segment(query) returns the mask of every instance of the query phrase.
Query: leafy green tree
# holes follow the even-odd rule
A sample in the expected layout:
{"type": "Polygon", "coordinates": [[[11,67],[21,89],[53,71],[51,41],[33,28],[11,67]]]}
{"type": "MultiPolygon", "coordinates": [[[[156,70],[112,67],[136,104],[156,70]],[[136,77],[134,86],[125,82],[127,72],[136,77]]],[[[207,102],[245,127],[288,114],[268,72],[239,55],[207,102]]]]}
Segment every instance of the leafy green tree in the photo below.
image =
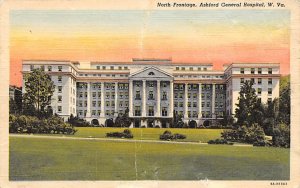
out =
{"type": "Polygon", "coordinates": [[[39,116],[44,113],[46,113],[46,107],[50,105],[52,96],[55,88],[54,84],[49,75],[44,72],[43,70],[39,69],[35,69],[30,73],[29,73],[24,76],[25,84],[25,93],[23,99],[25,105],[27,110],[31,110],[34,109],[37,111],[37,115],[39,116]]]}
{"type": "Polygon", "coordinates": [[[119,114],[115,121],[115,122],[114,126],[119,127],[129,127],[131,124],[131,119],[129,117],[129,110],[128,108],[124,111],[126,112],[122,115],[119,114]]]}
{"type": "Polygon", "coordinates": [[[237,120],[236,125],[240,126],[245,125],[249,127],[255,123],[257,122],[257,115],[260,114],[262,115],[260,111],[260,103],[257,98],[257,96],[253,87],[252,88],[253,84],[251,81],[245,81],[239,93],[240,95],[238,99],[237,107],[235,111],[235,118],[237,118],[237,120]]]}
{"type": "Polygon", "coordinates": [[[280,89],[279,106],[279,120],[283,123],[284,123],[289,126],[290,124],[290,87],[290,75],[283,77],[280,80],[280,89]]]}

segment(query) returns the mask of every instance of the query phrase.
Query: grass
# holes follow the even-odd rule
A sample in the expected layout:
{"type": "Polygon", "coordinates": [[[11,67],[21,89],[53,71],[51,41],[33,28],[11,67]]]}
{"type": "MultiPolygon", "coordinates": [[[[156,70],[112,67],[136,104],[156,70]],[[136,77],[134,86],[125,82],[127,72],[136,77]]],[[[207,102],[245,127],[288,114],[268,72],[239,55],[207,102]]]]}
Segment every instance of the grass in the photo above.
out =
{"type": "MultiPolygon", "coordinates": [[[[173,133],[180,133],[185,135],[188,137],[185,139],[179,141],[202,142],[206,142],[212,139],[215,139],[220,138],[220,134],[222,131],[222,129],[181,129],[171,128],[173,129],[167,128],[130,128],[130,130],[133,134],[134,138],[132,139],[141,140],[159,140],[159,136],[161,133],[162,135],[165,130],[169,130],[173,133]]],[[[80,137],[87,137],[104,138],[106,137],[106,133],[111,132],[121,132],[126,128],[109,128],[89,127],[75,127],[78,131],[74,134],[76,135],[71,135],[69,136],[80,137]]],[[[54,135],[57,136],[59,135],[54,135]]]]}
{"type": "Polygon", "coordinates": [[[159,143],[121,142],[86,140],[69,140],[42,138],[30,138],[10,137],[10,180],[193,180],[206,179],[217,180],[289,180],[289,149],[260,147],[241,147],[222,145],[165,144],[159,143]]]}

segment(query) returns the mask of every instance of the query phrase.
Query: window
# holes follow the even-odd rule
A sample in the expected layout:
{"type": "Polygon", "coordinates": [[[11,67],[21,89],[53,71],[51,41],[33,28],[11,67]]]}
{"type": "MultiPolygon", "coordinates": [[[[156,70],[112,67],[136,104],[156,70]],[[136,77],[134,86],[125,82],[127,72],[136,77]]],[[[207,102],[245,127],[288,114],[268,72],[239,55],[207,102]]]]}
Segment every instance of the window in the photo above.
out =
{"type": "Polygon", "coordinates": [[[193,102],[193,107],[197,107],[197,103],[195,102],[193,102]]]}
{"type": "Polygon", "coordinates": [[[101,101],[98,101],[98,107],[101,107],[101,101]]]}
{"type": "Polygon", "coordinates": [[[62,76],[58,76],[58,82],[60,82],[61,84],[62,80],[62,76]]]}
{"type": "Polygon", "coordinates": [[[262,89],[263,88],[257,88],[257,92],[260,96],[261,95],[262,89]]]}
{"type": "Polygon", "coordinates": [[[34,65],[30,65],[30,70],[33,71],[34,67],[34,65]]]}
{"type": "Polygon", "coordinates": [[[141,113],[140,106],[135,106],[135,116],[141,116],[141,113]]]}
{"type": "Polygon", "coordinates": [[[190,67],[189,70],[192,71],[193,71],[193,67],[190,67]]]}
{"type": "Polygon", "coordinates": [[[185,67],[181,67],[181,70],[185,70],[185,67]]]}
{"type": "Polygon", "coordinates": [[[262,74],[262,68],[258,68],[258,74],[262,74]]]}
{"type": "Polygon", "coordinates": [[[243,74],[244,74],[244,68],[240,68],[240,73],[243,74]]]}
{"type": "Polygon", "coordinates": [[[179,107],[183,107],[183,102],[180,102],[179,105],[179,107]]]}
{"type": "Polygon", "coordinates": [[[268,68],[268,74],[272,74],[272,68],[268,68]]]}
{"type": "Polygon", "coordinates": [[[48,66],[48,71],[52,71],[52,66],[48,66]]]}
{"type": "Polygon", "coordinates": [[[58,106],[58,113],[61,113],[62,111],[62,106],[58,106]]]}
{"type": "Polygon", "coordinates": [[[92,110],[92,115],[96,116],[94,115],[96,115],[96,110],[92,110]]]}
{"type": "Polygon", "coordinates": [[[163,87],[167,87],[167,83],[163,82],[162,85],[163,87]]]}
{"type": "Polygon", "coordinates": [[[188,102],[188,107],[191,107],[191,102],[188,102]]]}
{"type": "Polygon", "coordinates": [[[193,93],[193,98],[196,99],[197,97],[197,93],[193,93]]]}
{"type": "Polygon", "coordinates": [[[121,70],[122,70],[122,66],[119,66],[118,69],[121,70]]]}
{"type": "Polygon", "coordinates": [[[267,101],[269,103],[273,102],[272,101],[272,98],[268,98],[267,101]]]}
{"type": "Polygon", "coordinates": [[[92,95],[93,98],[96,98],[96,92],[93,92],[92,95]]]}
{"type": "Polygon", "coordinates": [[[148,75],[155,75],[154,72],[149,72],[148,75]]]}
{"type": "Polygon", "coordinates": [[[178,103],[176,102],[174,102],[174,107],[178,107],[178,103]]]}
{"type": "Polygon", "coordinates": [[[58,66],[58,71],[62,72],[60,71],[62,71],[62,66],[58,66]]]}
{"type": "Polygon", "coordinates": [[[102,66],[102,69],[105,70],[106,68],[106,66],[102,66]]]}
{"type": "Polygon", "coordinates": [[[95,67],[99,70],[100,68],[100,66],[95,67]]]}
{"type": "Polygon", "coordinates": [[[83,96],[83,92],[80,92],[79,95],[80,98],[84,97],[83,96]]]}
{"type": "Polygon", "coordinates": [[[251,74],[255,74],[255,68],[251,68],[251,74]]]}
{"type": "Polygon", "coordinates": [[[40,65],[42,66],[40,67],[43,72],[45,70],[45,66],[44,65],[40,65]]]}
{"type": "Polygon", "coordinates": [[[98,92],[98,98],[101,98],[101,92],[98,92]]]}
{"type": "Polygon", "coordinates": [[[179,70],[179,67],[176,67],[176,70],[179,70]]]}
{"type": "Polygon", "coordinates": [[[201,71],[201,67],[198,67],[198,71],[201,71]]]}
{"type": "Polygon", "coordinates": [[[114,70],[114,66],[110,66],[110,69],[113,70],[114,70]]]}
{"type": "Polygon", "coordinates": [[[154,85],[154,83],[153,82],[149,82],[149,87],[153,87],[154,85]]]}
{"type": "Polygon", "coordinates": [[[272,85],[272,78],[268,78],[268,84],[271,85],[272,85]]]}
{"type": "Polygon", "coordinates": [[[255,79],[253,78],[251,78],[251,81],[254,85],[255,83],[255,79]]]}
{"type": "Polygon", "coordinates": [[[162,109],[162,116],[167,116],[167,109],[168,108],[164,107],[162,109]]]}
{"type": "Polygon", "coordinates": [[[154,98],[153,91],[149,91],[149,100],[154,100],[154,98]]]}
{"type": "Polygon", "coordinates": [[[128,67],[126,66],[123,68],[126,70],[128,70],[128,67]]]}
{"type": "Polygon", "coordinates": [[[268,95],[272,95],[272,88],[268,88],[268,95]]]}
{"type": "Polygon", "coordinates": [[[244,78],[241,78],[240,81],[241,84],[245,83],[244,82],[244,78]]]}
{"type": "Polygon", "coordinates": [[[209,107],[210,107],[210,102],[207,102],[206,106],[209,107]]]}
{"type": "Polygon", "coordinates": [[[188,93],[188,97],[190,100],[191,96],[191,93],[188,93]]]}
{"type": "Polygon", "coordinates": [[[120,101],[119,103],[119,107],[123,107],[123,101],[120,101]]]}
{"type": "Polygon", "coordinates": [[[92,101],[92,106],[95,107],[96,107],[96,101],[92,101]]]}
{"type": "Polygon", "coordinates": [[[167,93],[164,91],[163,90],[162,100],[167,100],[167,93]]]}
{"type": "Polygon", "coordinates": [[[207,71],[207,67],[204,67],[203,70],[206,71],[207,71]]]}
{"type": "Polygon", "coordinates": [[[136,100],[140,100],[141,99],[140,92],[141,91],[136,91],[136,100]]]}
{"type": "Polygon", "coordinates": [[[62,86],[58,86],[58,93],[62,93],[62,86]]]}
{"type": "Polygon", "coordinates": [[[262,78],[258,78],[258,84],[260,85],[262,82],[262,78]]]}
{"type": "Polygon", "coordinates": [[[62,96],[58,96],[58,101],[59,103],[62,102],[62,96]]]}
{"type": "Polygon", "coordinates": [[[110,106],[110,102],[108,101],[106,101],[106,107],[109,107],[110,106]]]}
{"type": "Polygon", "coordinates": [[[149,106],[148,112],[148,116],[154,116],[154,107],[153,106],[149,106]]]}

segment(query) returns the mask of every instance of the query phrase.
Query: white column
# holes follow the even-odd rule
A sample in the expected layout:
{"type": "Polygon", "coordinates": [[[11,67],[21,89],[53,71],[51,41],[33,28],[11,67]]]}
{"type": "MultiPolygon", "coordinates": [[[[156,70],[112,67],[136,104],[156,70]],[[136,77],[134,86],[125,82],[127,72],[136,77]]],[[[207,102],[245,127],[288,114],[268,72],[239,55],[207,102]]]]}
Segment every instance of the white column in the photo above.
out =
{"type": "Polygon", "coordinates": [[[200,119],[202,116],[202,95],[201,97],[202,93],[202,86],[200,82],[198,85],[199,89],[198,87],[198,118],[200,119]]]}
{"type": "Polygon", "coordinates": [[[213,83],[212,86],[212,112],[211,110],[212,114],[213,119],[215,116],[215,83],[213,83]]]}
{"type": "Polygon", "coordinates": [[[186,83],[185,86],[185,91],[184,98],[185,96],[184,101],[184,117],[185,119],[188,118],[188,83],[186,83]]]}
{"type": "Polygon", "coordinates": [[[143,91],[142,102],[142,116],[145,117],[146,115],[146,80],[143,80],[143,89],[142,93],[143,91]]]}
{"type": "Polygon", "coordinates": [[[132,117],[133,115],[133,81],[131,80],[129,80],[129,117],[132,117]]]}
{"type": "Polygon", "coordinates": [[[172,117],[173,117],[173,113],[174,109],[172,108],[174,108],[173,101],[174,100],[173,97],[173,91],[174,93],[173,86],[173,82],[171,79],[170,84],[170,95],[169,96],[170,100],[169,107],[170,105],[169,112],[169,116],[172,117]]]}
{"type": "Polygon", "coordinates": [[[114,114],[116,118],[118,115],[118,82],[115,82],[115,105],[114,114]]]}
{"type": "Polygon", "coordinates": [[[91,99],[90,94],[90,82],[87,82],[87,110],[86,117],[91,117],[90,109],[91,105],[90,104],[91,102],[90,99],[91,101],[90,97],[91,99]]]}
{"type": "Polygon", "coordinates": [[[160,93],[161,92],[160,89],[160,82],[161,81],[157,80],[157,94],[156,98],[157,102],[156,117],[160,117],[161,115],[161,109],[160,104],[161,100],[160,93]]]}
{"type": "Polygon", "coordinates": [[[100,111],[101,109],[100,117],[105,117],[105,116],[104,104],[105,106],[104,102],[105,104],[104,96],[105,98],[105,94],[104,90],[105,92],[104,87],[105,83],[103,82],[101,82],[101,104],[100,111]]]}

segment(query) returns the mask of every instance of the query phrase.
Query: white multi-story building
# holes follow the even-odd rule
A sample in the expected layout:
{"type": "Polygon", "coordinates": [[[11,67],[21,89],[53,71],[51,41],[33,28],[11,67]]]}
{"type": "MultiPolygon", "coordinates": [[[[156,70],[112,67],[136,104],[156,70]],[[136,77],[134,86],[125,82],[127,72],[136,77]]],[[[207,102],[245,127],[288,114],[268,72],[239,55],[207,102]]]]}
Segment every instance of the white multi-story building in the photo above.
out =
{"type": "Polygon", "coordinates": [[[206,120],[217,119],[222,118],[225,114],[232,115],[234,114],[239,93],[242,83],[247,80],[252,80],[258,96],[264,103],[279,96],[279,81],[280,77],[279,64],[261,63],[257,64],[245,63],[235,63],[224,66],[225,71],[219,71],[213,70],[213,64],[202,64],[174,63],[171,59],[134,59],[130,62],[90,62],[87,67],[78,62],[65,61],[27,60],[23,60],[23,74],[28,73],[36,68],[41,68],[50,75],[55,85],[55,91],[53,95],[51,105],[55,113],[67,119],[71,114],[76,115],[89,121],[93,121],[98,120],[100,124],[105,125],[106,120],[115,118],[118,114],[123,113],[129,108],[129,117],[133,119],[132,127],[138,127],[142,126],[151,127],[155,125],[162,127],[168,127],[175,113],[183,116],[184,121],[188,123],[193,121],[200,125],[206,120]]]}

